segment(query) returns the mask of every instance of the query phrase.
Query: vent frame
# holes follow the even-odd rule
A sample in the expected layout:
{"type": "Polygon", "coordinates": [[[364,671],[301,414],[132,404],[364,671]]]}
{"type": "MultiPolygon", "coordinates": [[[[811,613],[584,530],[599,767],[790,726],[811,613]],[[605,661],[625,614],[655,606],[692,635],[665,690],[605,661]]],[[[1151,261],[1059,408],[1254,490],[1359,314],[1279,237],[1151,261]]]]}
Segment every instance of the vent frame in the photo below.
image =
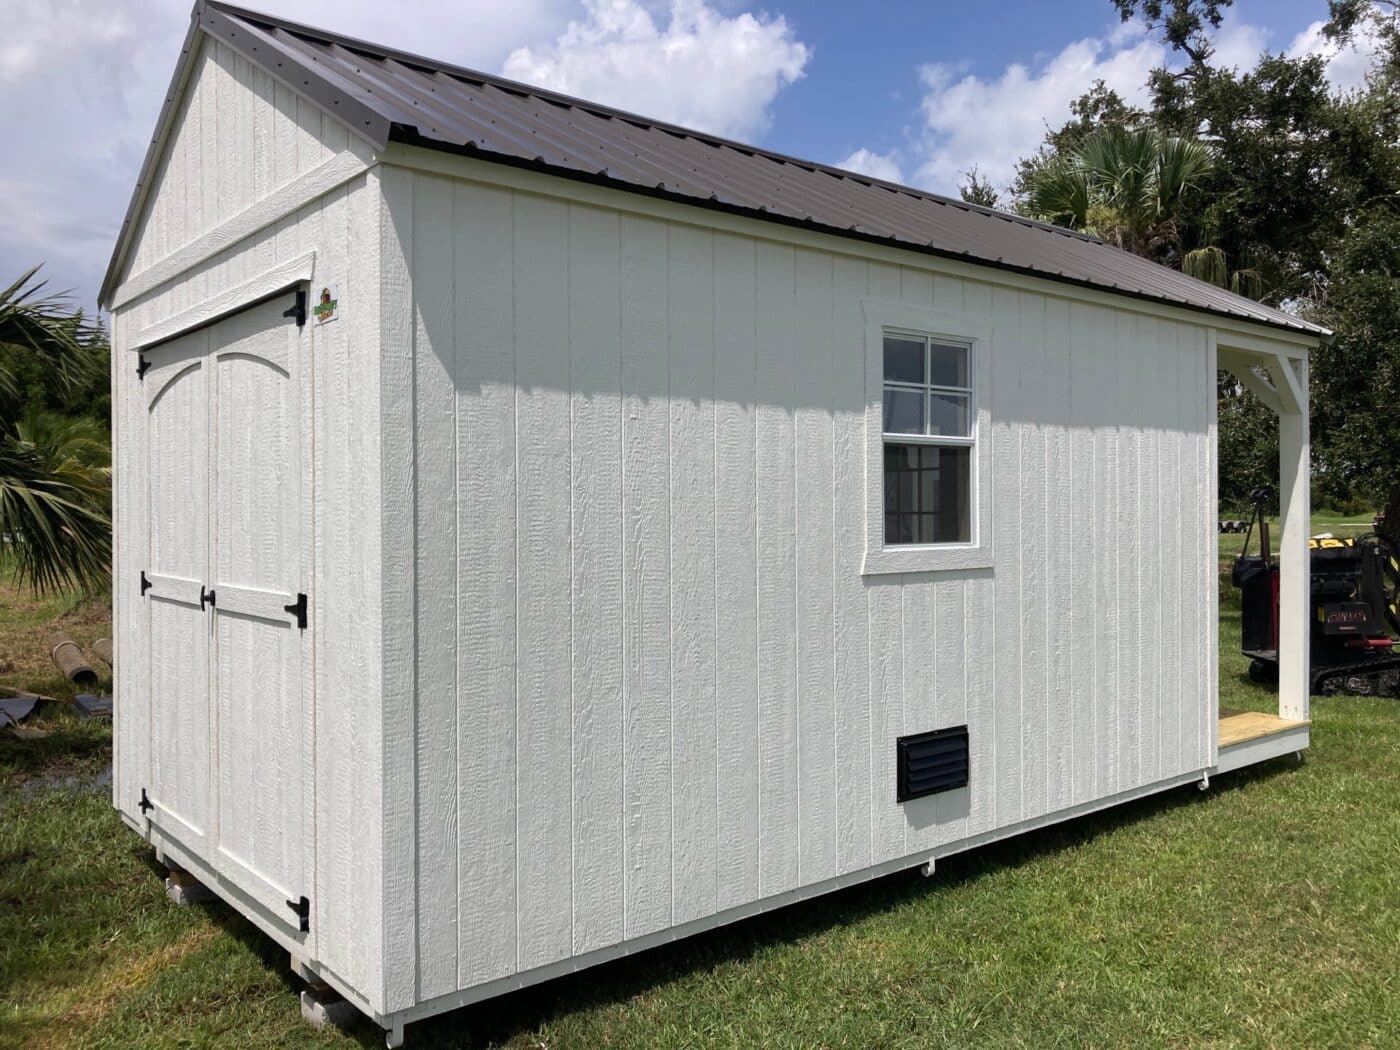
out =
{"type": "Polygon", "coordinates": [[[969,727],[961,725],[898,737],[896,741],[896,802],[901,803],[969,787],[971,773],[969,727]],[[939,767],[935,773],[917,767],[931,764],[939,767]]]}

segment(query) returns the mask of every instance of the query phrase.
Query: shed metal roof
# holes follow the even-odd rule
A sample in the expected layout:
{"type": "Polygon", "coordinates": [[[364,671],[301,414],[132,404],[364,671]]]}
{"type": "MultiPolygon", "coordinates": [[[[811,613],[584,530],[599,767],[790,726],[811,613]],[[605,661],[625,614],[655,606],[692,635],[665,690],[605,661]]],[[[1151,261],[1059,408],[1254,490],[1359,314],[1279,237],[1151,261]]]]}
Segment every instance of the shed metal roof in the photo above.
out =
{"type": "MultiPolygon", "coordinates": [[[[1128,253],[1087,235],[814,162],[801,160],[541,89],[209,0],[198,0],[191,26],[222,40],[381,147],[392,140],[434,148],[852,238],[886,244],[1326,338],[1327,329],[1128,253]]],[[[103,287],[104,302],[115,278],[183,76],[179,69],[103,287]]],[[[183,62],[189,62],[194,51],[187,40],[183,62]]]]}

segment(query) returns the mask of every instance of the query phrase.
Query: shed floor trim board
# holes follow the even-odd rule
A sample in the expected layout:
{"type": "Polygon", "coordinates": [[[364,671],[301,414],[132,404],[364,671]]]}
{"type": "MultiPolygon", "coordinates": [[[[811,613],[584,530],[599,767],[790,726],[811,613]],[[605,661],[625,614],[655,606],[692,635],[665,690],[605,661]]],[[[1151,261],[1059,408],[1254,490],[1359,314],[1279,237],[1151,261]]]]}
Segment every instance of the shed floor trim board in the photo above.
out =
{"type": "Polygon", "coordinates": [[[1203,769],[1072,807],[953,842],[834,877],[597,950],[429,1000],[386,1016],[374,1016],[375,1021],[386,1027],[393,1022],[410,1023],[656,947],[789,905],[901,871],[926,865],[932,861],[1189,784],[1200,783],[1208,771],[1203,769]]]}
{"type": "Polygon", "coordinates": [[[1222,707],[1219,720],[1217,764],[1213,772],[1227,772],[1292,753],[1299,753],[1309,747],[1310,722],[1296,721],[1261,712],[1238,711],[1222,707]]]}
{"type": "MultiPolygon", "coordinates": [[[[1307,748],[1307,724],[1261,714],[1230,725],[1230,744],[1226,743],[1225,723],[1246,713],[1226,711],[1222,712],[1220,761],[1215,767],[1177,776],[998,829],[851,872],[597,950],[426,1001],[406,1009],[385,1014],[374,1011],[356,990],[320,963],[304,963],[308,969],[378,1025],[390,1029],[492,998],[802,901],[1003,840],[1200,781],[1207,775],[1229,771],[1307,748]]],[[[158,830],[137,828],[156,846],[159,856],[184,868],[301,961],[305,953],[299,938],[269,919],[266,911],[232,887],[199,858],[160,836],[158,830]]]]}

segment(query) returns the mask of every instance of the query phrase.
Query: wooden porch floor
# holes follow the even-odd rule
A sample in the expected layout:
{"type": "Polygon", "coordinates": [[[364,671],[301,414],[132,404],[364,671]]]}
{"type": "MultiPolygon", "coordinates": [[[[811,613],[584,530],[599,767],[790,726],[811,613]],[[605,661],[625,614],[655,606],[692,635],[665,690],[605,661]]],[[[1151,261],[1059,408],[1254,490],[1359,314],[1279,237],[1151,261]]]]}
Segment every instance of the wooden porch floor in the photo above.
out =
{"type": "Polygon", "coordinates": [[[1224,748],[1286,731],[1309,723],[1288,720],[1266,713],[1220,708],[1218,746],[1224,748]]]}

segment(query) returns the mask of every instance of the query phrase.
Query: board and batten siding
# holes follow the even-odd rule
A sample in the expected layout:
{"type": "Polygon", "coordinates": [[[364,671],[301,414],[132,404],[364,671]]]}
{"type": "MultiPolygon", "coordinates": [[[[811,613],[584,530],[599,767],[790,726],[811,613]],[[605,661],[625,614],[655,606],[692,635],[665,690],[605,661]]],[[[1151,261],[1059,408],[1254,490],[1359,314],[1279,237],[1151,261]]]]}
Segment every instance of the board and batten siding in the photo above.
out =
{"type": "Polygon", "coordinates": [[[416,902],[416,918],[388,936],[410,940],[421,1002],[839,876],[939,848],[1207,767],[1211,754],[1211,405],[1215,383],[1205,328],[1142,313],[934,272],[938,267],[869,261],[834,239],[831,253],[704,227],[704,213],[674,221],[387,165],[382,174],[402,264],[410,393],[394,424],[406,428],[402,536],[411,546],[411,662],[414,827],[398,831],[404,889],[416,902]],[[878,411],[879,391],[866,390],[863,301],[871,298],[982,317],[991,331],[991,427],[979,440],[992,459],[993,569],[864,576],[866,412],[878,411]],[[963,722],[971,726],[971,789],[895,804],[895,737],[963,722]]]}

